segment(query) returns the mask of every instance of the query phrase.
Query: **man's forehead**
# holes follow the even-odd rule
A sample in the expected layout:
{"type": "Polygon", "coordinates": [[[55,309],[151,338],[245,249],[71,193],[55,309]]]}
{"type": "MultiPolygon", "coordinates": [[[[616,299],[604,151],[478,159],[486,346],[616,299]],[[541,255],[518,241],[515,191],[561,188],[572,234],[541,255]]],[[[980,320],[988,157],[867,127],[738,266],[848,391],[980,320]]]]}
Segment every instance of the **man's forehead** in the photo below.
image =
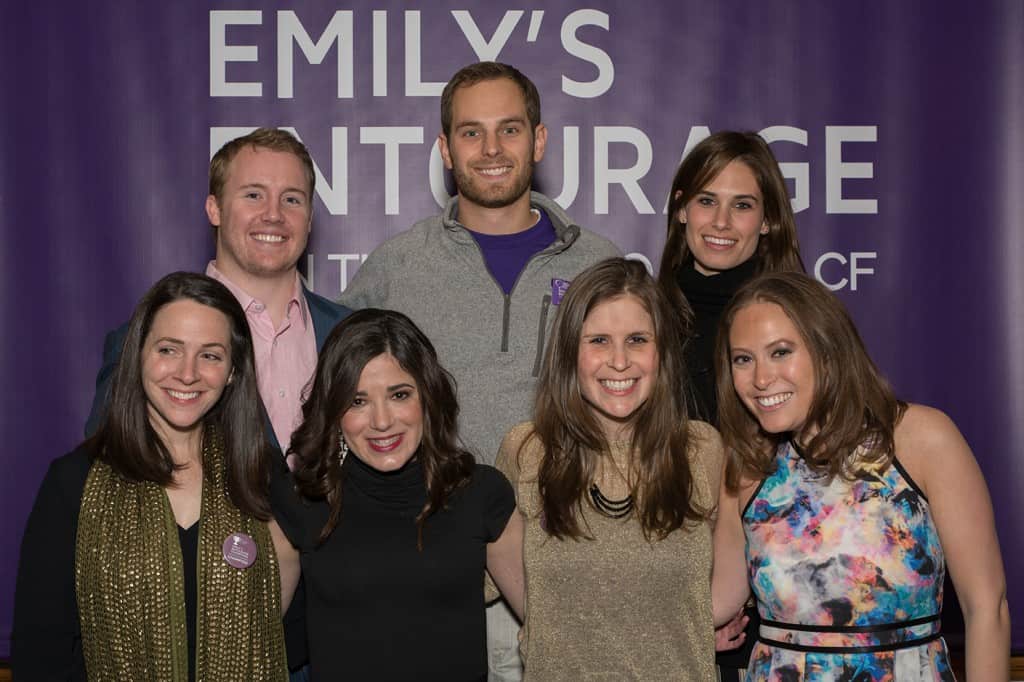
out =
{"type": "Polygon", "coordinates": [[[286,173],[292,170],[296,175],[296,179],[301,179],[301,187],[306,185],[305,171],[302,163],[298,156],[288,151],[273,149],[251,145],[247,145],[238,152],[227,166],[226,174],[228,181],[236,180],[240,182],[250,182],[252,175],[260,175],[268,173],[286,173]]]}
{"type": "Polygon", "coordinates": [[[482,120],[527,121],[526,99],[523,92],[515,82],[507,78],[498,78],[478,82],[458,88],[453,95],[452,103],[453,125],[463,125],[467,122],[482,120]]]}

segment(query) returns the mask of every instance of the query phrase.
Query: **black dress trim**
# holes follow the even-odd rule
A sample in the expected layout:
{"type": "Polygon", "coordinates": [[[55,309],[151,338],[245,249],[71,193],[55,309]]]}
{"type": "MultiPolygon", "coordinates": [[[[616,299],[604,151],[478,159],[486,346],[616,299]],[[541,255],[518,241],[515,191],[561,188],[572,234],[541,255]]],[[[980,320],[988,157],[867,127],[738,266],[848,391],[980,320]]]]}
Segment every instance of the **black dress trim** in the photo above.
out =
{"type": "Polygon", "coordinates": [[[760,491],[767,481],[767,477],[762,479],[745,505],[741,513],[741,519],[745,517],[749,509],[759,494],[760,491]]]}
{"type": "Polygon", "coordinates": [[[886,652],[916,647],[937,640],[942,634],[938,632],[921,638],[887,644],[870,646],[848,647],[831,647],[795,644],[766,638],[759,636],[758,640],[762,643],[769,646],[801,652],[810,653],[853,654],[886,652]]]}
{"type": "Polygon", "coordinates": [[[858,626],[825,626],[787,623],[765,619],[762,619],[762,625],[769,627],[805,632],[842,633],[874,633],[891,631],[909,627],[913,627],[937,621],[941,619],[941,613],[909,620],[874,625],[858,626]]]}
{"type": "Polygon", "coordinates": [[[900,462],[895,455],[892,458],[892,464],[897,470],[906,482],[925,502],[930,504],[929,500],[922,490],[900,462]]]}

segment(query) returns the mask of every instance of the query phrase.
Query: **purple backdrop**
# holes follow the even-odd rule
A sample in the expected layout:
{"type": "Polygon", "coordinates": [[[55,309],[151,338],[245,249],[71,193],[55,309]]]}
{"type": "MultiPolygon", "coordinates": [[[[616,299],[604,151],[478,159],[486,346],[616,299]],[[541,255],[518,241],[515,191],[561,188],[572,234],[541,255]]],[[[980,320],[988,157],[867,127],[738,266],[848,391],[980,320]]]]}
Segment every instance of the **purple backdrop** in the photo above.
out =
{"type": "MultiPolygon", "coordinates": [[[[992,491],[1008,577],[1024,573],[1020,538],[1024,388],[1024,236],[1016,221],[1024,212],[1024,4],[1012,1],[866,3],[549,1],[507,10],[448,0],[413,9],[412,3],[295,1],[285,11],[266,1],[42,3],[6,7],[2,24],[0,196],[4,226],[1,373],[9,396],[0,415],[3,439],[0,529],[0,658],[8,651],[17,550],[26,517],[48,461],[72,448],[81,437],[105,332],[126,319],[136,299],[158,276],[175,269],[201,270],[213,251],[203,208],[209,152],[236,127],[290,126],[308,143],[321,174],[313,237],[304,269],[316,291],[332,297],[374,246],[436,209],[445,183],[433,145],[439,126],[438,94],[446,78],[464,63],[494,57],[517,65],[538,83],[550,137],[538,184],[581,222],[656,265],[664,236],[664,205],[672,175],[684,151],[710,129],[739,128],[766,131],[790,181],[806,263],[848,303],[876,360],[906,399],[935,405],[951,414],[972,445],[992,491]]],[[[1010,577],[1014,649],[1024,649],[1024,588],[1010,577]]]]}

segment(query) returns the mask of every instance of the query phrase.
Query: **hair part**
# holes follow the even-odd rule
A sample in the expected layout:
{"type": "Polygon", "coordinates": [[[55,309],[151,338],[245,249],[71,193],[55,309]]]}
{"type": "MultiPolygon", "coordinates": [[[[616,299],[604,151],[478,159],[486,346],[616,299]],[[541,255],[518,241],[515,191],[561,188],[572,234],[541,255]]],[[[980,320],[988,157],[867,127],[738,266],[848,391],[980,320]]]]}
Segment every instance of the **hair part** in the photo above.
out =
{"type": "Polygon", "coordinates": [[[307,183],[308,200],[313,201],[315,185],[315,171],[313,162],[306,146],[288,131],[276,128],[260,127],[248,134],[225,143],[214,155],[209,164],[209,195],[214,196],[219,204],[222,202],[224,189],[232,161],[242,149],[248,147],[292,154],[297,157],[303,168],[307,183]]]}
{"type": "Polygon", "coordinates": [[[337,525],[343,510],[342,494],[344,474],[337,454],[341,419],[353,403],[363,371],[368,361],[389,353],[415,381],[423,412],[423,435],[416,456],[422,464],[428,498],[416,519],[418,548],[422,549],[423,527],[429,516],[443,507],[450,495],[469,480],[475,465],[473,456],[458,446],[457,433],[458,408],[454,380],[440,364],[433,345],[408,317],[399,312],[369,308],[354,312],[337,325],[324,344],[308,397],[303,406],[303,423],[293,435],[289,452],[295,453],[298,461],[294,473],[297,490],[310,499],[325,499],[331,511],[319,537],[320,542],[326,541],[337,525]]]}
{"type": "MultiPolygon", "coordinates": [[[[131,318],[120,359],[114,372],[107,410],[96,433],[88,442],[92,452],[125,479],[138,482],[151,482],[164,487],[172,485],[176,466],[167,447],[152,424],[142,377],[146,341],[157,314],[168,304],[181,300],[190,300],[223,313],[230,329],[231,378],[217,402],[201,419],[205,440],[215,428],[223,439],[226,491],[234,505],[243,512],[262,520],[270,517],[268,494],[272,449],[266,439],[255,372],[253,347],[248,322],[238,302],[223,284],[200,273],[175,272],[159,280],[139,301],[131,318]]],[[[211,472],[204,469],[204,476],[211,477],[211,472]]]]}
{"type": "Polygon", "coordinates": [[[544,454],[537,476],[547,532],[561,539],[586,537],[580,523],[583,504],[590,504],[586,493],[597,471],[599,459],[611,451],[594,408],[583,396],[578,371],[578,357],[583,325],[590,312],[601,303],[627,296],[635,298],[652,318],[659,368],[649,396],[630,419],[632,452],[636,477],[632,494],[637,503],[636,511],[646,536],[662,538],[691,520],[705,519],[708,511],[698,507],[694,500],[690,453],[698,445],[690,438],[686,394],[687,377],[680,343],[690,310],[679,292],[662,292],[641,262],[613,257],[588,268],[574,279],[559,307],[544,360],[536,396],[533,436],[540,440],[544,454]]]}
{"type": "Polygon", "coordinates": [[[541,110],[539,93],[533,82],[516,68],[500,62],[484,61],[468,65],[456,72],[446,85],[441,95],[441,120],[442,130],[445,136],[450,136],[453,119],[453,106],[455,94],[459,89],[472,86],[481,82],[502,79],[511,80],[519,89],[523,96],[527,117],[532,133],[536,132],[537,127],[541,121],[541,110]]]}
{"type": "Polygon", "coordinates": [[[839,299],[820,283],[802,272],[763,273],[750,281],[737,292],[721,318],[715,353],[721,432],[726,450],[730,455],[726,469],[726,481],[731,490],[737,490],[742,479],[759,481],[773,472],[775,451],[786,440],[797,440],[807,454],[809,465],[830,479],[838,475],[848,479],[856,478],[864,465],[888,467],[894,454],[894,431],[907,406],[896,398],[891,387],[869,356],[854,323],[839,299]],[[771,303],[779,306],[795,326],[810,355],[815,374],[813,399],[801,433],[766,433],[733,388],[729,335],[731,326],[739,310],[756,303],[771,303]]]}
{"type": "Polygon", "coordinates": [[[661,259],[658,280],[666,289],[675,287],[675,273],[682,267],[692,264],[693,258],[686,241],[686,224],[679,220],[680,211],[733,161],[743,162],[753,173],[763,198],[764,220],[768,228],[767,234],[760,235],[755,256],[758,260],[758,272],[805,271],[800,255],[795,220],[785,182],[777,161],[768,144],[755,132],[719,131],[706,138],[693,148],[680,165],[673,179],[668,205],[667,236],[661,259]]]}

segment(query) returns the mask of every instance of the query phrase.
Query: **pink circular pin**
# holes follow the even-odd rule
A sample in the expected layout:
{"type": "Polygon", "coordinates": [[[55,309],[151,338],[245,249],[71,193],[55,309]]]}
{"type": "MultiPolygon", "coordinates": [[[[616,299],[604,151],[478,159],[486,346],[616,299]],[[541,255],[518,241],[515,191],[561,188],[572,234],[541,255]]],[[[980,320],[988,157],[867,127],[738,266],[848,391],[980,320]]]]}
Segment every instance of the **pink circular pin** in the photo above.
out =
{"type": "Polygon", "coordinates": [[[251,566],[255,562],[257,555],[257,545],[253,539],[247,534],[238,532],[229,535],[222,545],[222,551],[224,560],[231,566],[238,569],[245,569],[251,566]]]}

